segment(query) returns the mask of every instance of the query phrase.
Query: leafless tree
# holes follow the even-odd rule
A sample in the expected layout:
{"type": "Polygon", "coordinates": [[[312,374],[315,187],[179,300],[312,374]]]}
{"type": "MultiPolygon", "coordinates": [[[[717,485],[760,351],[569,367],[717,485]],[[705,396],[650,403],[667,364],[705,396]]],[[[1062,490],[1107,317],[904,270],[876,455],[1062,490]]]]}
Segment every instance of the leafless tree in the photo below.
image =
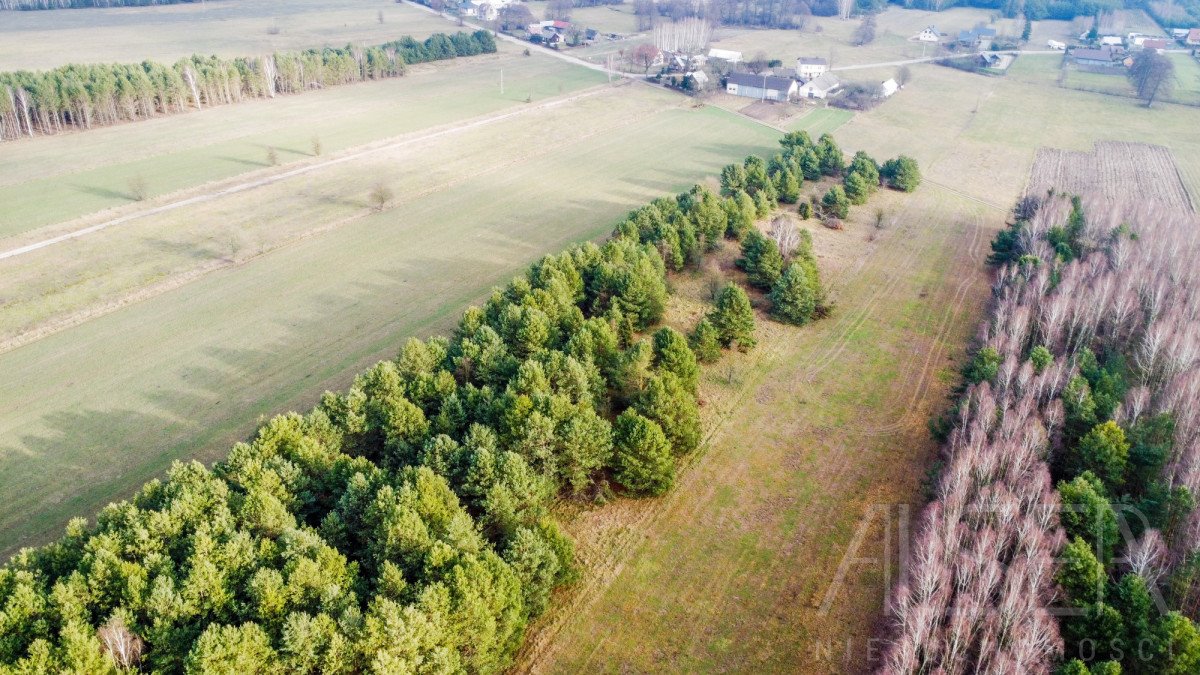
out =
{"type": "Polygon", "coordinates": [[[643,43],[634,47],[629,54],[631,63],[636,67],[641,67],[644,73],[648,73],[650,69],[657,63],[660,57],[660,50],[654,45],[647,43],[643,43]]]}
{"type": "Polygon", "coordinates": [[[769,59],[765,52],[759,51],[749,60],[745,64],[749,71],[757,75],[768,69],[769,59]]]}
{"type": "Polygon", "coordinates": [[[143,201],[148,197],[149,193],[148,184],[146,178],[140,173],[129,178],[127,184],[130,197],[136,201],[143,201]]]}
{"type": "Polygon", "coordinates": [[[1159,97],[1169,95],[1174,82],[1174,63],[1166,56],[1151,49],[1147,49],[1140,52],[1133,57],[1133,62],[1128,71],[1128,76],[1136,91],[1139,98],[1145,101],[1146,107],[1151,107],[1159,97]]]}
{"type": "Polygon", "coordinates": [[[782,256],[786,259],[790,258],[800,244],[800,233],[794,221],[789,217],[780,215],[774,218],[771,223],[770,235],[777,245],[782,256]]]}
{"type": "Polygon", "coordinates": [[[373,187],[369,195],[369,201],[376,211],[383,211],[394,198],[394,192],[385,183],[379,182],[373,187]]]}
{"type": "Polygon", "coordinates": [[[103,648],[118,668],[125,670],[132,669],[139,664],[144,645],[143,640],[128,629],[123,618],[118,615],[113,615],[105,624],[98,629],[97,634],[103,648]]]}

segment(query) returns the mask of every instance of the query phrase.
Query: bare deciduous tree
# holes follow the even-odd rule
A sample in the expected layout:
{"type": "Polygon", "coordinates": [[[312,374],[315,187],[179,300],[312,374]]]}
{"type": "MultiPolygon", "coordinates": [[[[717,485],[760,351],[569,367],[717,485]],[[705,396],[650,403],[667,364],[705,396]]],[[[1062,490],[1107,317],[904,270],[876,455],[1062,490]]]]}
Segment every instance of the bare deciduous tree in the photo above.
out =
{"type": "Polygon", "coordinates": [[[800,244],[800,233],[794,221],[789,217],[781,215],[772,220],[769,234],[776,243],[781,254],[785,259],[790,258],[800,244]]]}
{"type": "Polygon", "coordinates": [[[148,196],[149,192],[147,179],[143,176],[139,174],[133,176],[128,179],[127,185],[130,197],[136,201],[144,201],[148,196]]]}
{"type": "Polygon", "coordinates": [[[143,640],[128,629],[123,618],[118,615],[113,615],[105,624],[98,629],[97,635],[105,652],[110,656],[116,666],[124,670],[133,668],[139,664],[144,645],[143,640]]]}
{"type": "Polygon", "coordinates": [[[646,74],[658,61],[661,52],[656,46],[648,43],[642,43],[633,48],[629,53],[630,60],[633,65],[637,67],[641,67],[646,74]]]}
{"type": "Polygon", "coordinates": [[[369,195],[369,201],[376,211],[380,211],[384,210],[394,197],[393,191],[385,184],[380,182],[373,187],[369,195]]]}

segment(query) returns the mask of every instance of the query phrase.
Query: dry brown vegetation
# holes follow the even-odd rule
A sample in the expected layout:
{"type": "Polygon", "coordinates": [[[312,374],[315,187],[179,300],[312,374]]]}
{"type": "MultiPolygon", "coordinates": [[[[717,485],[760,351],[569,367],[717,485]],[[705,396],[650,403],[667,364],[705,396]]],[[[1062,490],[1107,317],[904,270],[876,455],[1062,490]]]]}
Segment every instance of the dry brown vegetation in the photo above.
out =
{"type": "Polygon", "coordinates": [[[1153,201],[1167,209],[1178,209],[1191,212],[1195,207],[1183,184],[1170,150],[1163,146],[1127,142],[1106,141],[1096,143],[1093,152],[1081,152],[1041,147],[1036,154],[1027,194],[1043,195],[1052,189],[1061,193],[1098,196],[1105,195],[1115,199],[1133,199],[1153,201]]]}
{"type": "MultiPolygon", "coordinates": [[[[1057,622],[1046,610],[1062,596],[1054,581],[1055,557],[1064,542],[1057,515],[1058,495],[1052,488],[1048,458],[1063,445],[1064,402],[1060,396],[1077,371],[1076,357],[1086,348],[1100,343],[1131,353],[1138,386],[1131,389],[1118,418],[1128,425],[1144,414],[1172,413],[1176,420],[1175,452],[1167,466],[1169,484],[1200,488],[1200,418],[1193,403],[1200,399],[1200,282],[1198,225],[1166,148],[1104,142],[1094,154],[1039,150],[1028,194],[1046,196],[1049,186],[1057,189],[1030,221],[1021,252],[1039,257],[1041,264],[1012,263],[997,272],[991,313],[979,331],[979,346],[995,349],[1002,359],[996,377],[966,390],[956,425],[943,451],[946,463],[934,502],[928,506],[911,549],[907,576],[898,586],[891,605],[895,628],[883,672],[1049,672],[1064,652],[1057,622]],[[1068,263],[1053,263],[1056,254],[1044,235],[1067,220],[1069,192],[1080,192],[1088,220],[1080,238],[1088,255],[1068,263]],[[1054,354],[1054,363],[1039,373],[1026,355],[1039,344],[1054,354]],[[1136,241],[1117,229],[1132,225],[1136,241]]],[[[1151,585],[1162,577],[1154,559],[1163,534],[1150,529],[1128,549],[1151,585]]],[[[1182,532],[1165,534],[1178,562],[1196,549],[1200,525],[1196,516],[1182,532]]]]}

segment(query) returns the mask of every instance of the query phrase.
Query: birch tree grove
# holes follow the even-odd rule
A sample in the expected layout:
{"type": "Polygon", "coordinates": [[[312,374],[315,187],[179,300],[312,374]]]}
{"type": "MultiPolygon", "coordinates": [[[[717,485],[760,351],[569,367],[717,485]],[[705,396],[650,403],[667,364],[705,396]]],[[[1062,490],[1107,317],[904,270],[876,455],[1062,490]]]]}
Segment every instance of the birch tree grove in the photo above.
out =
{"type": "Polygon", "coordinates": [[[710,21],[698,18],[686,18],[678,21],[657,23],[654,28],[654,44],[660,50],[666,52],[694,55],[702,53],[707,47],[711,39],[713,26],[710,21]]]}
{"type": "Polygon", "coordinates": [[[69,65],[49,71],[0,73],[0,140],[53,134],[70,129],[80,130],[208,107],[355,82],[402,76],[408,64],[495,52],[496,44],[488,31],[450,35],[436,34],[422,42],[408,38],[369,48],[352,46],[228,59],[195,55],[168,66],[149,61],[138,64],[69,65]]]}
{"type": "MultiPolygon", "coordinates": [[[[1200,495],[1200,309],[1200,223],[1193,214],[1150,200],[1096,193],[1074,201],[1051,195],[1031,219],[1019,221],[992,246],[1005,262],[997,271],[990,314],[979,332],[980,355],[990,355],[981,380],[968,386],[943,451],[945,463],[933,501],[925,510],[911,548],[907,580],[896,588],[890,603],[891,639],[881,673],[1048,673],[1076,652],[1074,643],[1065,652],[1063,639],[1090,638],[1088,618],[1065,619],[1061,628],[1046,608],[1079,602],[1058,584],[1069,571],[1055,567],[1067,541],[1053,481],[1072,478],[1060,465],[1088,444],[1075,439],[1072,424],[1104,422],[1105,399],[1108,376],[1133,379],[1123,398],[1108,403],[1110,436],[1141,429],[1153,414],[1174,421],[1161,474],[1148,477],[1174,495],[1179,487],[1200,495]],[[1124,367],[1098,365],[1094,353],[1124,367]]],[[[1165,577],[1195,559],[1200,542],[1200,517],[1193,508],[1178,525],[1164,516],[1162,526],[1136,531],[1133,541],[1115,541],[1115,559],[1100,554],[1099,564],[1116,580],[1122,574],[1138,576],[1146,589],[1166,592],[1165,577]]],[[[1125,486],[1084,473],[1112,502],[1121,495],[1139,505],[1133,473],[1125,474],[1125,486]]],[[[1123,608],[1114,616],[1139,626],[1118,598],[1100,600],[1123,608]]],[[[1200,587],[1194,574],[1188,578],[1192,598],[1200,587]]],[[[1166,615],[1172,626],[1189,621],[1177,615],[1166,615]]]]}

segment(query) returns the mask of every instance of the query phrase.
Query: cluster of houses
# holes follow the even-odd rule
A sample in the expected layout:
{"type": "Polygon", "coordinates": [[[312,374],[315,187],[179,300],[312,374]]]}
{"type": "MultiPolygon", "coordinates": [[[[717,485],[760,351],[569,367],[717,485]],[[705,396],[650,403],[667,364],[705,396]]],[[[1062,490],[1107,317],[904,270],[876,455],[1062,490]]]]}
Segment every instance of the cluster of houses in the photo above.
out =
{"type": "MultiPolygon", "coordinates": [[[[1132,61],[1132,54],[1138,51],[1153,50],[1161,54],[1171,47],[1171,41],[1163,36],[1148,35],[1139,33],[1130,33],[1126,36],[1110,35],[1101,36],[1090,46],[1072,48],[1068,56],[1076,65],[1088,68],[1117,68],[1130,65],[1132,61]]],[[[1174,30],[1171,36],[1186,46],[1200,46],[1200,29],[1174,30]]],[[[1080,40],[1087,40],[1087,34],[1080,36],[1080,40]]]]}
{"type": "MultiPolygon", "coordinates": [[[[829,62],[823,57],[797,57],[794,72],[781,74],[770,73],[732,72],[727,75],[725,89],[728,94],[766,101],[784,102],[805,99],[825,99],[834,94],[842,87],[842,81],[829,71],[829,62]]],[[[900,88],[894,80],[890,79],[879,86],[879,97],[888,98],[900,88]]]]}
{"type": "MultiPolygon", "coordinates": [[[[981,49],[988,45],[999,36],[996,29],[980,25],[971,29],[959,31],[955,39],[946,41],[948,46],[972,49],[981,49]]],[[[925,28],[913,38],[915,41],[936,44],[942,44],[944,38],[948,37],[946,33],[942,33],[935,26],[931,25],[925,28]]]]}

